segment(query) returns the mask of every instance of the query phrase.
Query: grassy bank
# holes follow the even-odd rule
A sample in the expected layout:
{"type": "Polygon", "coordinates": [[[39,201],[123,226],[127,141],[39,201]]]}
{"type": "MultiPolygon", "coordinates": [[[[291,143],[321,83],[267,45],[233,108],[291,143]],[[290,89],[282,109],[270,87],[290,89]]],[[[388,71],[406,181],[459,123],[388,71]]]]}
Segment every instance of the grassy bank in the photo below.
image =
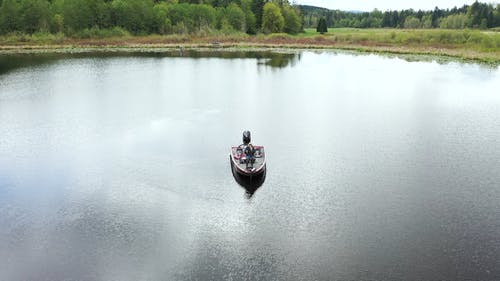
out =
{"type": "Polygon", "coordinates": [[[367,52],[381,52],[403,54],[421,54],[447,56],[500,64],[500,32],[493,30],[486,31],[474,30],[444,30],[440,29],[424,30],[378,29],[343,29],[331,29],[328,33],[321,35],[310,29],[298,35],[276,34],[251,36],[244,34],[216,34],[199,36],[195,35],[166,35],[132,36],[128,34],[99,33],[95,32],[82,37],[68,37],[62,34],[52,34],[38,33],[31,35],[15,34],[0,36],[0,53],[30,52],[64,50],[70,51],[75,48],[97,48],[102,49],[125,48],[144,48],[148,49],[176,47],[194,48],[201,47],[221,48],[234,47],[293,48],[346,49],[367,52]]]}

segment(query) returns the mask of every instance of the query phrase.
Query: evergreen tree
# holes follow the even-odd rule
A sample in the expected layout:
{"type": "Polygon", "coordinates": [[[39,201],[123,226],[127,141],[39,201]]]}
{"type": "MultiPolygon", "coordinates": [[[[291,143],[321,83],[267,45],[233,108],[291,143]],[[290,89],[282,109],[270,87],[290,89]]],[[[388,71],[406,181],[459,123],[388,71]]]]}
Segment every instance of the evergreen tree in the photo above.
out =
{"type": "Polygon", "coordinates": [[[316,28],[317,32],[318,32],[322,34],[327,33],[328,31],[326,20],[323,16],[322,19],[321,17],[318,23],[317,30],[316,28]]]}
{"type": "Polygon", "coordinates": [[[393,27],[392,18],[390,12],[385,12],[383,16],[382,23],[382,27],[393,27]]]}
{"type": "Polygon", "coordinates": [[[265,0],[252,0],[252,4],[251,8],[253,13],[254,13],[256,20],[255,28],[258,30],[262,28],[263,14],[264,4],[265,6],[266,2],[265,0]]]}
{"type": "Polygon", "coordinates": [[[494,25],[492,26],[500,26],[500,5],[499,3],[496,7],[496,8],[494,12],[494,25]]]}

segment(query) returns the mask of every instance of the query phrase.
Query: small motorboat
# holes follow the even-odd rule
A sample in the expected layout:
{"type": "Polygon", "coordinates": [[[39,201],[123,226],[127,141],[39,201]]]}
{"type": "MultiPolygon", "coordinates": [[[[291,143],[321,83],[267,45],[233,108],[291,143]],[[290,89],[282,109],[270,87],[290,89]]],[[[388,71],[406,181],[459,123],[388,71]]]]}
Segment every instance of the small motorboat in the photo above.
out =
{"type": "Polygon", "coordinates": [[[256,177],[265,174],[266,168],[266,160],[264,148],[263,146],[254,146],[250,144],[250,132],[246,130],[243,134],[243,144],[238,146],[233,146],[231,149],[230,157],[233,174],[238,175],[244,177],[256,177]]]}

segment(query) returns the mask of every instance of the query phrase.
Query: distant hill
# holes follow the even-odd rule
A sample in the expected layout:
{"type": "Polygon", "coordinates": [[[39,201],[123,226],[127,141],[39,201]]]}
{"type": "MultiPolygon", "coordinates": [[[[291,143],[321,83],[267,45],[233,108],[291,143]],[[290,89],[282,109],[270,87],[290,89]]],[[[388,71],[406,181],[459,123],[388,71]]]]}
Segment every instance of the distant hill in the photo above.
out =
{"type": "Polygon", "coordinates": [[[314,27],[317,25],[318,19],[322,17],[326,17],[328,26],[330,26],[333,24],[331,16],[333,14],[342,14],[347,15],[349,14],[353,16],[358,15],[365,13],[365,12],[357,10],[344,11],[338,10],[334,10],[322,7],[315,6],[309,5],[298,5],[299,8],[303,17],[305,27],[314,27]]]}
{"type": "MultiPolygon", "coordinates": [[[[298,6],[302,11],[309,12],[323,12],[334,11],[332,10],[327,8],[315,6],[309,5],[298,5],[298,6]]],[[[356,14],[363,13],[366,11],[354,10],[349,10],[344,12],[356,14]]]]}
{"type": "Polygon", "coordinates": [[[317,26],[318,20],[322,17],[326,17],[326,15],[330,14],[332,10],[322,7],[315,6],[309,5],[298,5],[299,8],[303,19],[304,27],[309,28],[313,27],[313,28],[317,26]]]}
{"type": "Polygon", "coordinates": [[[304,12],[328,12],[329,10],[329,9],[321,7],[309,5],[298,5],[299,9],[304,12]]]}
{"type": "Polygon", "coordinates": [[[376,10],[369,12],[355,10],[345,11],[308,5],[299,5],[303,22],[304,28],[316,28],[320,19],[325,17],[328,27],[342,28],[343,27],[366,28],[407,28],[411,29],[422,28],[437,28],[454,29],[473,28],[484,29],[500,27],[500,4],[494,4],[482,3],[477,1],[470,5],[464,5],[461,7],[454,7],[450,9],[442,9],[436,8],[432,10],[418,10],[408,9],[399,11],[395,10],[382,11],[376,10]]]}

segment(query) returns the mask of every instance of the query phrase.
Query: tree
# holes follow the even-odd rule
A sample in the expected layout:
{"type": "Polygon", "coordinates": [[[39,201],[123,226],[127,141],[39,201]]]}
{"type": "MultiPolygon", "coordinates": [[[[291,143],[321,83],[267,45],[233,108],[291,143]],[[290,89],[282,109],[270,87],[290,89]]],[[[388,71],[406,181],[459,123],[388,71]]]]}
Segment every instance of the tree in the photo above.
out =
{"type": "Polygon", "coordinates": [[[26,32],[31,34],[37,31],[43,30],[48,31],[49,29],[50,16],[49,3],[45,0],[22,0],[20,4],[21,4],[21,29],[26,32]]]}
{"type": "Polygon", "coordinates": [[[422,23],[422,27],[428,29],[432,28],[432,16],[430,15],[426,15],[424,16],[423,16],[421,21],[422,23]]]}
{"type": "Polygon", "coordinates": [[[119,26],[124,28],[131,32],[136,34],[140,33],[151,32],[153,28],[154,23],[153,4],[153,0],[113,0],[112,5],[115,23],[119,26]]]}
{"type": "Polygon", "coordinates": [[[153,8],[154,26],[154,31],[160,34],[168,34],[172,32],[172,25],[170,20],[167,16],[169,7],[169,5],[165,3],[158,3],[160,4],[156,4],[153,8]]]}
{"type": "Polygon", "coordinates": [[[494,12],[494,26],[500,26],[500,5],[499,3],[496,7],[496,8],[494,12]]]}
{"type": "Polygon", "coordinates": [[[479,15],[480,11],[480,5],[478,1],[476,1],[468,8],[467,15],[469,19],[469,27],[477,27],[481,24],[480,23],[481,20],[479,15]]]}
{"type": "Polygon", "coordinates": [[[93,27],[97,17],[95,13],[93,12],[89,3],[85,0],[68,0],[66,1],[62,1],[62,3],[57,3],[57,5],[62,5],[63,13],[63,18],[65,19],[65,23],[70,29],[74,31],[78,31],[87,28],[93,27]]]}
{"type": "Polygon", "coordinates": [[[19,30],[20,22],[20,6],[16,0],[4,0],[0,8],[0,33],[6,33],[14,31],[19,30]]]}
{"type": "Polygon", "coordinates": [[[439,20],[442,16],[442,11],[436,6],[432,13],[432,27],[435,27],[433,28],[439,27],[439,20]]]}
{"type": "Polygon", "coordinates": [[[486,29],[500,26],[500,4],[495,5],[476,1],[470,5],[448,9],[435,8],[427,11],[409,9],[398,11],[388,11],[382,12],[375,9],[371,12],[356,13],[309,6],[295,6],[290,4],[290,0],[0,0],[0,34],[15,32],[33,33],[38,31],[63,32],[69,35],[87,34],[91,35],[98,33],[87,32],[87,28],[97,32],[102,28],[121,27],[135,34],[157,33],[161,34],[178,33],[183,34],[192,33],[205,34],[215,28],[228,32],[238,31],[254,34],[260,31],[267,33],[278,32],[297,33],[302,31],[304,26],[317,28],[320,33],[328,32],[327,27],[349,27],[368,28],[381,27],[404,28],[447,28],[460,29],[465,27],[486,29]]]}
{"type": "Polygon", "coordinates": [[[251,9],[255,16],[256,20],[255,28],[258,30],[262,28],[263,14],[263,9],[266,2],[265,0],[252,0],[252,2],[251,9]]]}
{"type": "MultiPolygon", "coordinates": [[[[191,17],[191,5],[186,3],[179,4],[175,4],[170,6],[168,10],[167,16],[170,20],[174,29],[177,29],[185,33],[193,29],[193,21],[191,17]]],[[[177,34],[178,32],[173,31],[177,34]]]]}
{"type": "Polygon", "coordinates": [[[225,10],[225,18],[226,16],[228,22],[234,30],[242,32],[246,32],[245,14],[241,8],[236,4],[235,3],[231,3],[225,10]]]}
{"type": "Polygon", "coordinates": [[[52,30],[59,33],[64,31],[64,17],[60,14],[55,14],[52,19],[52,30]]]}
{"type": "Polygon", "coordinates": [[[464,14],[457,14],[455,15],[451,15],[442,19],[440,23],[440,28],[451,29],[462,29],[466,27],[467,25],[467,16],[464,14]]]}
{"type": "Polygon", "coordinates": [[[378,28],[382,27],[382,22],[383,16],[382,12],[377,9],[374,9],[370,14],[369,19],[370,17],[369,26],[373,28],[378,28]]]}
{"type": "Polygon", "coordinates": [[[298,16],[296,11],[293,7],[289,6],[284,6],[283,9],[284,25],[284,30],[286,33],[295,34],[299,33],[302,29],[302,23],[300,17],[298,16]]]}
{"type": "Polygon", "coordinates": [[[112,13],[113,13],[112,9],[111,2],[102,0],[95,0],[93,8],[96,16],[95,17],[94,26],[97,26],[101,28],[106,28],[113,27],[114,25],[112,19],[112,13]]]}
{"type": "Polygon", "coordinates": [[[203,4],[192,4],[190,6],[191,12],[191,16],[193,20],[194,27],[199,31],[201,31],[204,29],[210,29],[215,26],[216,20],[216,13],[215,8],[209,5],[203,4]]]}
{"type": "Polygon", "coordinates": [[[269,2],[265,4],[263,10],[262,25],[262,29],[264,33],[278,33],[283,31],[284,25],[284,19],[279,6],[274,3],[269,2]]]}
{"type": "Polygon", "coordinates": [[[329,32],[328,31],[326,20],[323,16],[319,21],[318,24],[317,28],[317,32],[320,32],[322,34],[329,32]]]}
{"type": "Polygon", "coordinates": [[[400,19],[399,13],[398,11],[394,11],[391,13],[392,19],[391,17],[392,24],[391,28],[392,27],[396,28],[399,27],[399,23],[400,19]]]}
{"type": "Polygon", "coordinates": [[[382,23],[382,27],[393,27],[392,19],[391,14],[390,12],[385,12],[383,15],[382,23]]]}
{"type": "Polygon", "coordinates": [[[405,19],[404,27],[407,28],[412,29],[416,29],[421,27],[421,23],[419,19],[418,18],[413,16],[410,16],[405,19]]]}
{"type": "Polygon", "coordinates": [[[245,18],[246,26],[247,30],[245,31],[249,34],[255,34],[257,30],[256,21],[256,17],[252,10],[252,0],[241,0],[241,8],[245,14],[245,18]]]}
{"type": "MultiPolygon", "coordinates": [[[[229,5],[232,1],[233,0],[209,0],[207,1],[201,1],[201,2],[212,5],[214,7],[225,7],[229,5]]],[[[188,0],[184,0],[181,2],[186,2],[196,4],[200,3],[199,0],[194,0],[186,1],[188,0]]]]}

